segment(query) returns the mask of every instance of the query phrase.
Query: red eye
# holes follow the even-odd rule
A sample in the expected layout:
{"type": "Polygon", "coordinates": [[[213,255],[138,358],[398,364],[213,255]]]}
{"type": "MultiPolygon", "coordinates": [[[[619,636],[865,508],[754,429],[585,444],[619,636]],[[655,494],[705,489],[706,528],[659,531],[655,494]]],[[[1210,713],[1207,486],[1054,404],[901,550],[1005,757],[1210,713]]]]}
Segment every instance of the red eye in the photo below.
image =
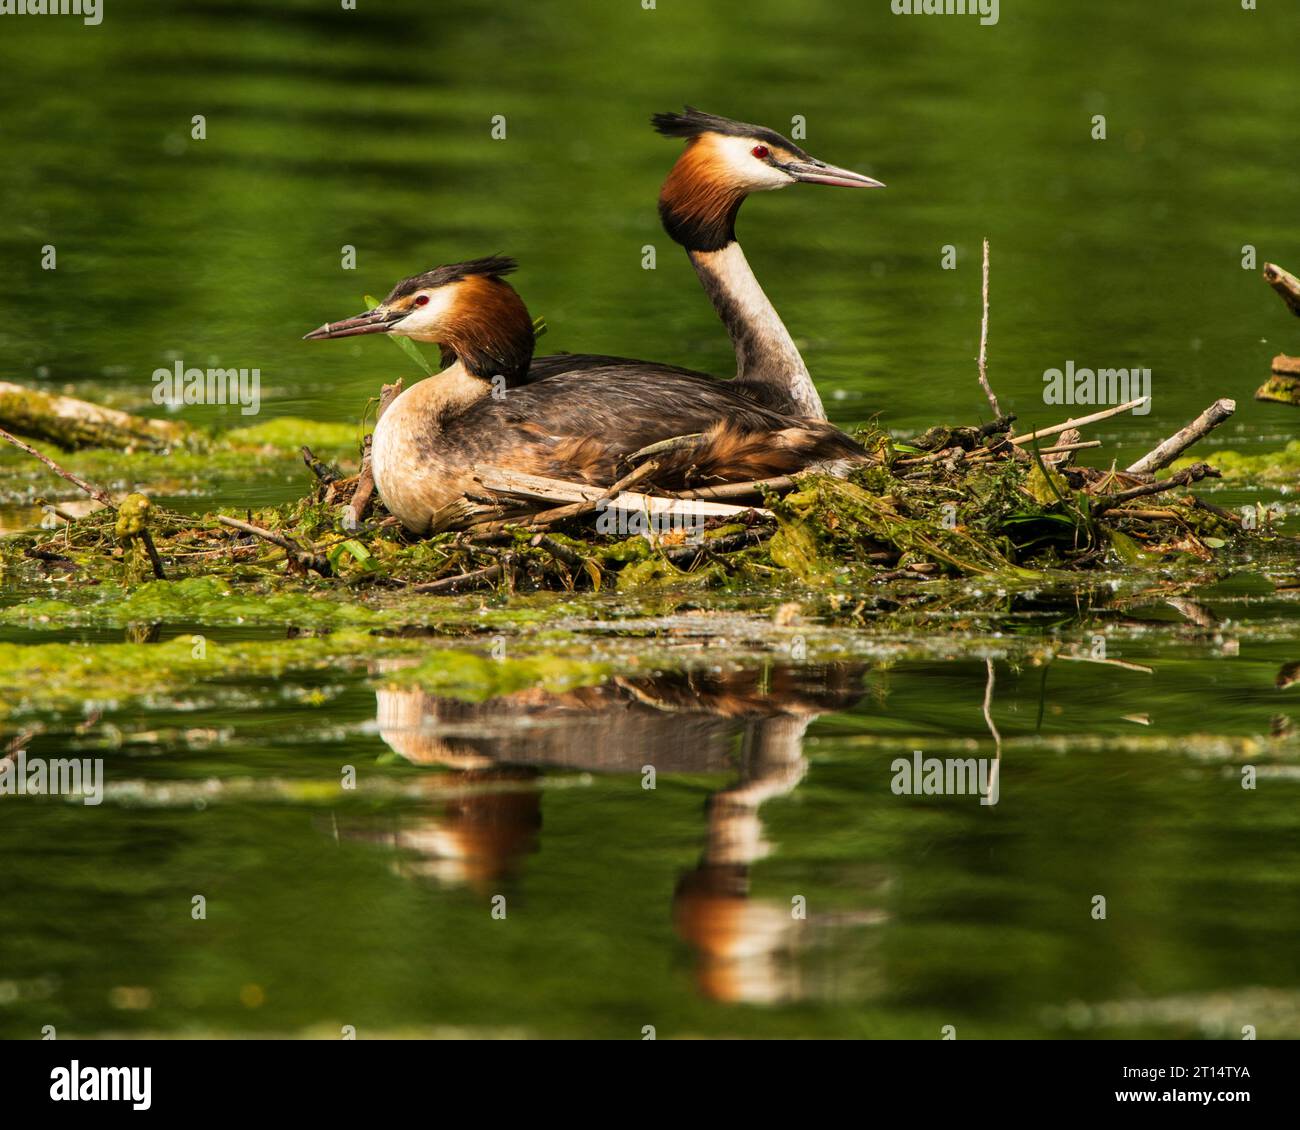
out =
{"type": "Polygon", "coordinates": [[[427,295],[421,294],[414,299],[413,305],[418,306],[424,306],[428,304],[429,298],[427,295]]]}
{"type": "Polygon", "coordinates": [[[755,147],[750,151],[754,157],[760,159],[766,159],[769,155],[769,149],[761,145],[760,145],[755,147]]]}

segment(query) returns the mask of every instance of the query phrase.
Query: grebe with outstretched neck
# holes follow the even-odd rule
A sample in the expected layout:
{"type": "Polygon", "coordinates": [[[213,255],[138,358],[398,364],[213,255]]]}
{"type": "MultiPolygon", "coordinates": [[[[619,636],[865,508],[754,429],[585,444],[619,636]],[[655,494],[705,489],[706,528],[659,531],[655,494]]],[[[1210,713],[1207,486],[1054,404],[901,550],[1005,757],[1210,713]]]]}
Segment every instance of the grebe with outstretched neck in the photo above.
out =
{"type": "Polygon", "coordinates": [[[864,448],[826,422],[799,419],[764,407],[729,382],[670,367],[561,355],[533,362],[533,323],[521,298],[503,276],[517,268],[512,259],[493,257],[436,268],[400,282],[372,311],[315,329],[308,340],[382,333],[440,344],[445,370],[408,388],[387,407],[374,428],[371,458],[376,486],[385,505],[413,533],[427,533],[435,511],[474,488],[474,467],[489,464],[540,475],[609,486],[625,468],[622,461],[649,444],[680,436],[704,434],[693,446],[661,456],[652,481],[663,487],[756,479],[793,472],[812,465],[838,465],[867,458],[864,448]]]}
{"type": "Polygon", "coordinates": [[[686,107],[685,112],[656,114],[651,120],[660,134],[687,139],[687,145],[662,187],[659,200],[660,217],[669,236],[684,247],[709,297],[732,339],[737,359],[736,385],[760,402],[779,411],[816,419],[826,419],[822,403],[797,347],[755,277],[735,237],[735,220],[747,195],[803,183],[859,188],[884,188],[878,180],[818,160],[781,135],[765,127],[739,122],[686,107]]]}

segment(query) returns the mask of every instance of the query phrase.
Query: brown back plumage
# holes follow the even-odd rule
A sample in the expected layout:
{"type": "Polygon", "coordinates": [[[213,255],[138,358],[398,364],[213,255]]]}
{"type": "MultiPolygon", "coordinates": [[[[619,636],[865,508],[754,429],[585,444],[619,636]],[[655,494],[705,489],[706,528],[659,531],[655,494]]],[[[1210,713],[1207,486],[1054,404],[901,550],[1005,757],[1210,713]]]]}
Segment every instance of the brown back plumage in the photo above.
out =
{"type": "Polygon", "coordinates": [[[627,458],[647,445],[680,436],[703,433],[695,444],[661,457],[652,481],[663,488],[708,485],[788,474],[821,463],[868,460],[868,452],[848,436],[826,422],[805,420],[765,408],[733,386],[689,371],[596,357],[588,368],[581,365],[585,358],[556,358],[575,367],[515,388],[502,400],[487,398],[470,406],[456,424],[454,458],[467,464],[499,464],[530,473],[608,485],[628,470],[627,458]]]}
{"type": "Polygon", "coordinates": [[[669,488],[698,487],[761,479],[791,474],[822,464],[867,462],[869,456],[865,449],[833,426],[815,421],[798,422],[777,430],[752,431],[730,421],[721,421],[705,432],[694,445],[676,449],[668,455],[655,458],[659,465],[653,476],[655,482],[669,488]]]}

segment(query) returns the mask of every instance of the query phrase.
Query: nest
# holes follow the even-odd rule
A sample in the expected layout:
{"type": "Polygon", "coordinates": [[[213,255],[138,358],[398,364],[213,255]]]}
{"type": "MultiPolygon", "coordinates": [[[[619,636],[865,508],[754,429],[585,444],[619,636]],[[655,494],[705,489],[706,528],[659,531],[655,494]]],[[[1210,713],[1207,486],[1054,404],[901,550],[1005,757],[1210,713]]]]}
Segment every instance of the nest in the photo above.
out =
{"type": "MultiPolygon", "coordinates": [[[[685,436],[637,452],[619,481],[602,486],[525,475],[497,467],[476,467],[476,490],[437,513],[429,537],[414,539],[384,509],[375,492],[365,438],[359,475],[349,477],[301,449],[315,484],[299,502],[237,517],[224,513],[199,519],[159,510],[138,494],[119,502],[1,429],[0,435],[102,503],[106,509],[81,519],[56,511],[68,524],[53,534],[19,534],[0,545],[0,568],[72,573],[85,580],[161,578],[202,574],[271,578],[288,574],[338,585],[445,594],[477,588],[595,590],[687,585],[826,584],[871,585],[897,580],[998,574],[1040,578],[1045,571],[1140,567],[1178,559],[1207,562],[1247,541],[1277,540],[1267,511],[1254,523],[1197,497],[1189,488],[1219,472],[1199,461],[1156,477],[1236,411],[1233,400],[1221,399],[1124,470],[1075,466],[1076,454],[1102,445],[1082,438],[1082,429],[1145,404],[1145,397],[1036,431],[1015,435],[1014,417],[1002,415],[987,378],[988,245],[985,241],[979,379],[996,419],[981,426],[936,426],[910,443],[900,443],[874,425],[857,433],[871,458],[844,478],[811,473],[744,483],[703,483],[675,493],[655,488],[656,453],[693,442],[685,436]]],[[[1270,283],[1300,312],[1300,282],[1270,265],[1270,283]]],[[[380,415],[400,390],[400,381],[381,390],[380,415]]],[[[103,424],[103,409],[87,404],[87,415],[103,424]]]]}
{"type": "Polygon", "coordinates": [[[1217,472],[1198,462],[1159,479],[1151,471],[1075,467],[1075,453],[1093,447],[1071,423],[1026,436],[1013,435],[1011,416],[983,426],[935,427],[906,445],[873,427],[857,433],[872,459],[845,478],[813,473],[668,493],[655,489],[652,454],[606,488],[479,468],[481,491],[444,509],[429,537],[413,538],[382,508],[367,470],[348,478],[304,449],[314,486],[299,502],[252,512],[191,517],[149,506],[139,494],[49,533],[11,538],[8,554],[43,572],[74,572],[90,579],[142,579],[216,574],[245,579],[297,576],[332,585],[448,594],[477,588],[599,590],[671,585],[876,584],[896,580],[1004,574],[1025,577],[1045,572],[1145,565],[1184,556],[1205,561],[1243,540],[1273,537],[1268,525],[1246,530],[1241,517],[1199,498],[1189,488],[1217,472]]]}

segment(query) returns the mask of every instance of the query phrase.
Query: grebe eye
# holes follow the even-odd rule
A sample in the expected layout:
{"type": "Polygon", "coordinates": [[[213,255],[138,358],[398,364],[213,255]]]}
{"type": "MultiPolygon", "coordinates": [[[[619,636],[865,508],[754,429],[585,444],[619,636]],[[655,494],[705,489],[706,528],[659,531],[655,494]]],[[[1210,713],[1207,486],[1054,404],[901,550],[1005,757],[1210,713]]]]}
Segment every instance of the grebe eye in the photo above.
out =
{"type": "Polygon", "coordinates": [[[428,304],[429,298],[427,295],[421,294],[414,299],[413,305],[418,306],[424,306],[428,304]]]}
{"type": "Polygon", "coordinates": [[[767,147],[760,145],[753,148],[751,152],[753,157],[760,159],[766,159],[769,155],[769,151],[767,147]]]}

